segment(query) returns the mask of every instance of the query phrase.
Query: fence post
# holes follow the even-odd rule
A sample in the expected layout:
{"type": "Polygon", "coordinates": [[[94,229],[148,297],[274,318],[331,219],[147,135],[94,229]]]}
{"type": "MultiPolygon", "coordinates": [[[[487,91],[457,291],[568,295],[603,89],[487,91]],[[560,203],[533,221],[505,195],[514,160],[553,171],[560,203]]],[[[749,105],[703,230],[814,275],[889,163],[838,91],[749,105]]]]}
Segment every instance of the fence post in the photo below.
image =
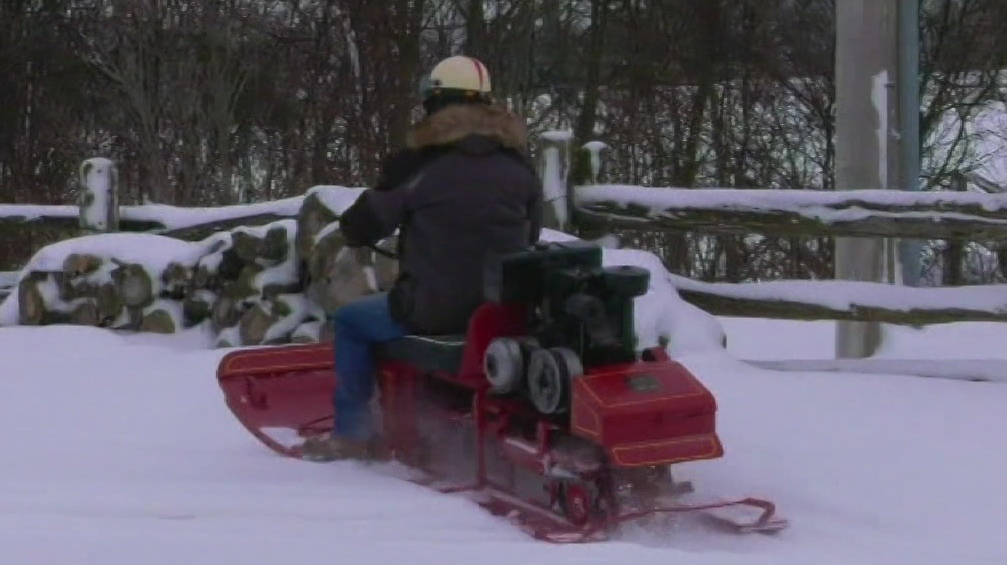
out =
{"type": "Polygon", "coordinates": [[[596,185],[599,183],[599,176],[602,162],[600,154],[602,150],[607,149],[608,145],[601,141],[595,140],[584,144],[583,148],[590,154],[590,183],[596,185]]]}
{"type": "Polygon", "coordinates": [[[95,157],[85,160],[80,167],[80,180],[81,190],[79,200],[79,226],[82,234],[89,234],[115,232],[119,231],[119,219],[118,169],[114,162],[106,158],[95,157]]]}
{"type": "Polygon", "coordinates": [[[544,194],[546,206],[544,212],[544,227],[561,231],[565,231],[569,224],[569,187],[568,183],[571,160],[571,144],[573,136],[572,131],[546,131],[540,137],[542,144],[540,174],[543,181],[544,194]]]}
{"type": "Polygon", "coordinates": [[[571,157],[571,166],[569,174],[568,190],[570,226],[569,232],[581,238],[598,243],[607,248],[618,248],[620,245],[618,237],[608,232],[604,226],[587,224],[578,221],[578,215],[575,207],[576,196],[575,191],[578,187],[598,184],[602,164],[600,153],[609,146],[602,141],[597,140],[586,143],[577,148],[571,157]]]}

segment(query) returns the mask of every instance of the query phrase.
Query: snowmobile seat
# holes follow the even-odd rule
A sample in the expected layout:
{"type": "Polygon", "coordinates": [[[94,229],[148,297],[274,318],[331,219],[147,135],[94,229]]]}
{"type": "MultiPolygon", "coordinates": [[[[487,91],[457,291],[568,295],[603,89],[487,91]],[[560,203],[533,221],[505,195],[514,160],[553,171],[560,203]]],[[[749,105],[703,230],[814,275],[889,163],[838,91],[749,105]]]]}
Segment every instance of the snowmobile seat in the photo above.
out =
{"type": "Polygon", "coordinates": [[[402,361],[424,371],[454,373],[460,372],[466,341],[466,337],[463,333],[458,335],[438,335],[434,336],[418,335],[411,335],[377,345],[377,355],[379,359],[402,361]]]}

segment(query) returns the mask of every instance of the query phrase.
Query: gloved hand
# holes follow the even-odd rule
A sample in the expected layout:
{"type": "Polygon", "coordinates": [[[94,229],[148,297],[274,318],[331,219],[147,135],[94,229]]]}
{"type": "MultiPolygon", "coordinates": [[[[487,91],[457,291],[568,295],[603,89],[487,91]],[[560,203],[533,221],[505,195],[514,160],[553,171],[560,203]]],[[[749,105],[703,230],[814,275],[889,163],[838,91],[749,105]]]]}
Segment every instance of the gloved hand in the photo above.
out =
{"type": "Polygon", "coordinates": [[[350,250],[353,256],[353,260],[358,264],[362,266],[373,266],[375,261],[375,252],[368,247],[358,246],[356,247],[351,247],[350,250]]]}

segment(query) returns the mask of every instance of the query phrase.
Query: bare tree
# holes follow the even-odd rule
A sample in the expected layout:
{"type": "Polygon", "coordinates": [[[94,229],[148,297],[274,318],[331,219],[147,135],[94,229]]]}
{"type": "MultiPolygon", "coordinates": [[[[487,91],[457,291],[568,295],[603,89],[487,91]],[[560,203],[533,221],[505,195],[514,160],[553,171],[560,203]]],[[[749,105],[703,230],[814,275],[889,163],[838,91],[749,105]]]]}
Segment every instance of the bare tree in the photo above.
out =
{"type": "MultiPolygon", "coordinates": [[[[418,79],[440,58],[460,52],[482,58],[491,69],[497,97],[528,118],[533,133],[559,128],[573,130],[577,144],[598,138],[608,143],[604,175],[613,182],[662,186],[832,190],[834,186],[834,0],[388,0],[234,0],[198,3],[175,0],[6,0],[0,3],[0,73],[11,87],[0,89],[0,193],[6,202],[71,202],[79,160],[98,154],[119,160],[125,202],[157,201],[187,205],[247,202],[298,194],[314,184],[363,185],[374,181],[381,158],[401,142],[418,113],[418,79]]],[[[975,133],[954,125],[971,123],[989,104],[1006,98],[1000,75],[1007,53],[996,24],[1007,15],[1007,5],[997,0],[922,0],[923,128],[929,186],[942,189],[980,149],[975,133]]],[[[623,234],[627,242],[656,252],[677,272],[712,280],[829,276],[832,244],[828,239],[716,237],[643,231],[623,234]]],[[[963,250],[965,266],[982,247],[963,250]]],[[[25,232],[24,241],[41,242],[36,232],[25,232]]],[[[0,246],[0,261],[15,255],[0,246]]]]}

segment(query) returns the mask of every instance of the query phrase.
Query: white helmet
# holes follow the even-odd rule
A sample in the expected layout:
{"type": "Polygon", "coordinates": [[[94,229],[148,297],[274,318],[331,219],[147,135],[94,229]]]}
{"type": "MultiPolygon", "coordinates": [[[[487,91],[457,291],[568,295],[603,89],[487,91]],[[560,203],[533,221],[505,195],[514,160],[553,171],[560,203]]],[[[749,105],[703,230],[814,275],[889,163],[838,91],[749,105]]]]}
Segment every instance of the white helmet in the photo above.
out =
{"type": "Polygon", "coordinates": [[[491,91],[491,82],[489,74],[484,64],[480,61],[474,58],[463,56],[454,56],[443,60],[435,66],[427,77],[425,77],[421,85],[421,95],[424,101],[434,97],[457,97],[477,99],[489,99],[491,91]]]}

